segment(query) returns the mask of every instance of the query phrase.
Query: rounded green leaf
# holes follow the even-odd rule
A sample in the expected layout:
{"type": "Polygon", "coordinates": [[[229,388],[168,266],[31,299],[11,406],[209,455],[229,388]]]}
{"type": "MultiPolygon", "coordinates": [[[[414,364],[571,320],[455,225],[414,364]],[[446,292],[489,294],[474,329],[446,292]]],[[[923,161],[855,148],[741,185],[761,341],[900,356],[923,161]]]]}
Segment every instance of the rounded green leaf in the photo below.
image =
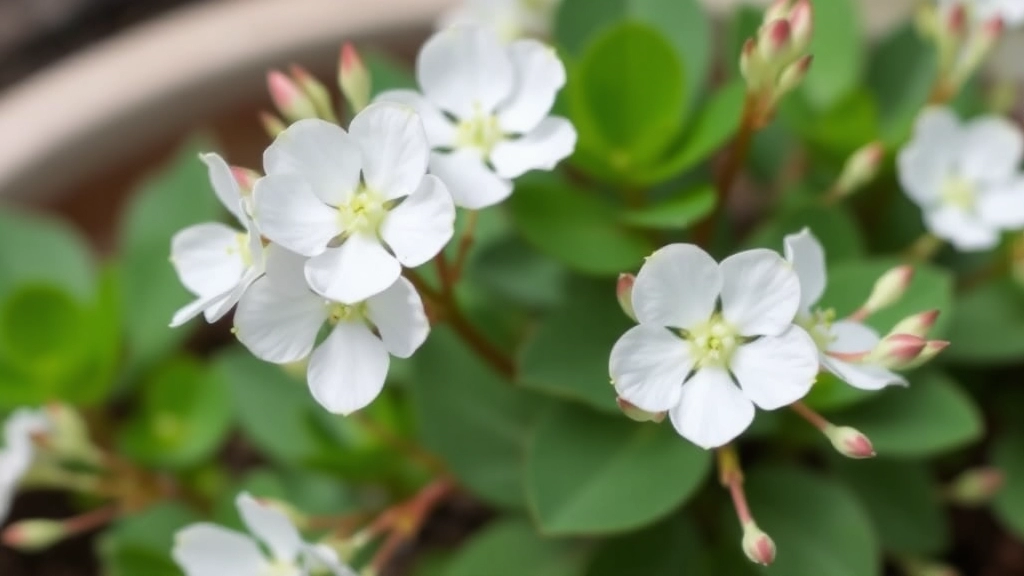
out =
{"type": "MultiPolygon", "coordinates": [[[[783,210],[759,228],[745,244],[751,247],[763,247],[783,253],[785,235],[799,233],[804,227],[809,228],[823,245],[826,253],[827,261],[830,265],[862,256],[865,251],[863,238],[852,215],[841,206],[826,207],[816,203],[803,203],[797,206],[783,210]]],[[[865,292],[862,298],[866,298],[869,292],[865,292]]]]}
{"type": "Polygon", "coordinates": [[[516,236],[508,235],[480,246],[468,263],[466,270],[467,279],[500,296],[529,307],[548,308],[558,305],[564,296],[567,271],[551,258],[532,249],[516,236]]]}
{"type": "MultiPolygon", "coordinates": [[[[748,475],[745,484],[752,513],[763,530],[773,538],[779,552],[773,566],[761,570],[765,573],[789,576],[877,576],[882,574],[882,561],[878,542],[869,517],[857,499],[845,488],[835,482],[807,472],[793,469],[761,469],[748,475]]],[[[735,523],[735,516],[730,510],[730,521],[735,523]]]]}
{"type": "Polygon", "coordinates": [[[705,546],[701,539],[699,530],[687,516],[677,515],[645,530],[609,540],[601,545],[589,564],[586,576],[622,576],[632,574],[659,576],[663,575],[710,576],[705,554],[705,546]]]}
{"type": "Polygon", "coordinates": [[[685,502],[703,482],[710,468],[710,453],[696,447],[679,437],[670,425],[639,424],[620,416],[603,415],[584,408],[566,404],[548,411],[531,436],[526,465],[527,493],[531,511],[545,534],[558,535],[610,534],[637,529],[666,516],[685,502]]]}
{"type": "Polygon", "coordinates": [[[997,495],[993,503],[993,508],[999,519],[1019,537],[1024,538],[1024,430],[1014,429],[1007,432],[997,438],[992,450],[992,462],[1005,476],[1005,484],[1003,488],[997,495]]]}
{"type": "Polygon", "coordinates": [[[165,503],[154,506],[136,514],[120,518],[103,534],[99,548],[106,574],[110,576],[179,576],[181,572],[171,558],[175,533],[186,526],[199,520],[191,511],[176,503],[165,503]]]}
{"type": "Polygon", "coordinates": [[[63,290],[50,285],[28,284],[12,292],[0,308],[0,349],[9,359],[43,375],[57,374],[77,362],[87,348],[85,316],[81,306],[63,290]]]}
{"type": "Polygon", "coordinates": [[[578,543],[562,542],[542,537],[527,521],[520,519],[505,519],[489,526],[471,539],[455,556],[443,572],[443,576],[576,576],[582,575],[587,550],[578,543]]]}
{"type": "Polygon", "coordinates": [[[713,187],[709,185],[704,185],[696,188],[678,193],[663,201],[646,207],[626,211],[622,216],[622,221],[628,225],[646,229],[663,230],[685,230],[695,223],[711,215],[717,203],[717,195],[713,187]]]}
{"type": "Polygon", "coordinates": [[[983,423],[980,412],[970,397],[949,377],[938,371],[924,371],[912,375],[909,388],[891,387],[878,393],[876,398],[835,416],[831,419],[838,424],[853,426],[869,437],[879,455],[908,458],[924,458],[961,448],[979,439],[983,432],[983,423]]]}
{"type": "Polygon", "coordinates": [[[5,207],[0,210],[0,299],[23,283],[42,283],[61,287],[80,301],[88,301],[93,297],[95,286],[95,274],[93,258],[87,241],[72,228],[57,219],[5,207]]]}
{"type": "Polygon", "coordinates": [[[899,28],[880,42],[873,50],[868,67],[867,86],[872,90],[879,107],[880,119],[886,143],[892,146],[898,146],[906,140],[917,115],[926,104],[933,88],[937,71],[937,55],[933,45],[920,34],[911,23],[899,28]]]}
{"type": "Polygon", "coordinates": [[[950,347],[943,353],[946,358],[956,362],[970,364],[1016,363],[1024,353],[1024,292],[1010,278],[982,285],[958,297],[949,332],[950,347]]]}
{"type": "Polygon", "coordinates": [[[852,0],[812,0],[814,11],[814,34],[808,53],[813,54],[814,62],[802,85],[802,92],[813,105],[820,109],[828,108],[861,83],[864,65],[863,43],[858,8],[852,0]]]}

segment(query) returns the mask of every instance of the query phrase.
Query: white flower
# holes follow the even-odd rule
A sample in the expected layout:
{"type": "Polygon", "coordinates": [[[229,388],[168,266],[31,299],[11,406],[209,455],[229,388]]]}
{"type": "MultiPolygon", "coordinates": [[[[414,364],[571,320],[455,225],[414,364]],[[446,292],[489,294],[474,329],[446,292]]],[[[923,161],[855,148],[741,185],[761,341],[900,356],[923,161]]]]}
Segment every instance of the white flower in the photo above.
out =
{"type": "Polygon", "coordinates": [[[557,93],[566,82],[565,68],[552,48],[533,40],[520,40],[504,46],[493,31],[485,28],[460,26],[437,32],[423,47],[417,60],[417,76],[423,94],[407,90],[388,91],[380,95],[378,99],[405,103],[414,107],[422,117],[433,151],[430,157],[430,171],[446,183],[457,205],[471,209],[478,209],[501,202],[512,193],[512,179],[534,169],[550,170],[574,151],[577,135],[571,123],[564,118],[549,116],[557,93]]]}
{"type": "Polygon", "coordinates": [[[244,198],[229,166],[219,155],[210,153],[199,156],[207,165],[211,183],[219,200],[244,228],[240,230],[224,224],[212,222],[195,225],[178,232],[171,240],[171,261],[183,285],[198,298],[174,314],[170,326],[176,328],[203,312],[207,322],[215,322],[225,315],[237,302],[243,292],[263,271],[263,248],[260,236],[249,214],[248,199],[244,198]]]}
{"type": "Polygon", "coordinates": [[[827,286],[827,276],[824,251],[820,243],[807,228],[796,234],[787,235],[784,240],[786,257],[795,270],[801,284],[801,300],[795,323],[806,329],[817,346],[821,365],[827,370],[852,386],[865,390],[877,390],[893,384],[907,385],[907,381],[901,376],[885,368],[871,363],[855,363],[841,360],[834,355],[865,353],[874,350],[880,341],[879,335],[871,328],[860,322],[848,319],[835,321],[835,311],[831,309],[823,310],[816,307],[827,286]]]}
{"type": "Polygon", "coordinates": [[[662,248],[649,257],[637,275],[631,299],[639,324],[618,340],[611,353],[610,370],[618,395],[634,405],[651,413],[667,411],[679,434],[705,449],[725,445],[748,428],[755,415],[754,405],[769,411],[794,403],[808,393],[818,372],[817,349],[812,339],[801,327],[791,325],[800,303],[800,282],[789,264],[777,253],[763,249],[744,251],[718,263],[696,245],[674,244],[662,248]]]}
{"type": "Polygon", "coordinates": [[[946,108],[928,108],[918,118],[912,140],[898,154],[899,179],[908,196],[922,208],[926,225],[933,234],[950,242],[961,251],[975,251],[989,249],[998,243],[1000,230],[1012,230],[1024,227],[1024,175],[1018,172],[1018,166],[1024,153],[1024,138],[1018,128],[1004,119],[988,116],[962,125],[953,112],[946,108]]]}
{"type": "Polygon", "coordinates": [[[446,186],[436,177],[426,175],[429,150],[422,123],[412,108],[392,103],[381,103],[369,106],[352,120],[349,132],[323,120],[301,120],[281,133],[264,154],[266,176],[258,181],[254,189],[256,218],[262,234],[289,250],[311,258],[305,265],[305,276],[313,290],[333,300],[348,303],[357,303],[394,285],[403,267],[417,267],[437,255],[453,235],[455,210],[446,186]]]}
{"type": "Polygon", "coordinates": [[[33,437],[39,434],[46,434],[50,429],[50,422],[43,410],[19,409],[12,413],[5,422],[3,432],[4,445],[0,452],[0,524],[5,520],[18,485],[30,469],[35,458],[36,448],[33,437]]]}
{"type": "Polygon", "coordinates": [[[333,551],[323,546],[314,546],[305,542],[298,530],[283,512],[261,503],[245,492],[236,498],[236,505],[244,524],[253,537],[209,523],[199,523],[186,527],[176,534],[172,557],[187,576],[304,576],[308,574],[330,574],[336,576],[355,576],[355,572],[341,562],[333,551]],[[264,554],[261,544],[270,554],[264,554]]]}
{"type": "Polygon", "coordinates": [[[327,299],[312,292],[302,278],[303,259],[273,244],[267,251],[267,273],[244,294],[235,315],[236,333],[239,339],[256,356],[266,361],[283,364],[297,361],[311,355],[307,371],[308,384],[315,399],[332,413],[349,414],[366,406],[377,397],[384,385],[390,362],[390,355],[407,359],[423,343],[430,329],[419,294],[407,279],[401,277],[385,290],[361,302],[348,304],[327,299]],[[325,322],[331,326],[330,332],[320,345],[315,346],[318,333],[325,322]]]}
{"type": "Polygon", "coordinates": [[[957,4],[966,4],[971,10],[972,15],[978,20],[987,21],[999,17],[1008,27],[1017,26],[1024,22],[1024,3],[1020,0],[938,0],[939,7],[947,10],[957,4]]]}
{"type": "Polygon", "coordinates": [[[465,25],[477,25],[492,28],[504,41],[511,41],[525,37],[548,38],[551,34],[551,29],[560,0],[462,0],[459,4],[444,14],[438,25],[443,28],[465,25]]]}

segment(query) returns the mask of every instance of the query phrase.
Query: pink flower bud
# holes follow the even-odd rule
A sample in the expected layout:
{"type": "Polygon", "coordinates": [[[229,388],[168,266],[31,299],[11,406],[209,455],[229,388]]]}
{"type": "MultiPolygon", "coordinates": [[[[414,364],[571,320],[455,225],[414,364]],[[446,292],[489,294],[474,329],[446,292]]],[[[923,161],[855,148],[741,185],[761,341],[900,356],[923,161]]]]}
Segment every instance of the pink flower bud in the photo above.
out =
{"type": "Polygon", "coordinates": [[[940,312],[939,310],[929,310],[905,318],[896,324],[890,332],[894,334],[898,333],[907,334],[924,338],[933,327],[936,322],[940,312]]]}
{"type": "Polygon", "coordinates": [[[797,51],[804,51],[809,45],[813,35],[813,7],[809,0],[798,0],[789,13],[789,19],[792,29],[794,45],[797,51]]]}
{"type": "Polygon", "coordinates": [[[836,186],[837,193],[841,196],[846,196],[861,188],[875,178],[885,157],[884,145],[880,142],[872,142],[854,152],[846,162],[842,173],[837,181],[836,186]]]}
{"type": "Polygon", "coordinates": [[[261,111],[259,114],[259,119],[265,131],[271,138],[275,138],[287,128],[284,123],[278,116],[266,111],[261,111]]]}
{"type": "Polygon", "coordinates": [[[969,470],[962,473],[949,485],[947,493],[950,502],[964,506],[982,506],[988,504],[997,493],[1004,487],[1006,478],[1003,471],[993,467],[982,467],[969,470]]]}
{"type": "Polygon", "coordinates": [[[267,74],[267,84],[271,98],[278,110],[284,117],[293,122],[301,119],[317,117],[316,109],[312,102],[293,80],[280,71],[272,70],[267,74]]]}
{"type": "Polygon", "coordinates": [[[773,540],[752,521],[750,521],[743,525],[743,532],[742,545],[745,555],[753,562],[765,566],[769,565],[773,563],[776,555],[776,546],[773,540]]]}
{"type": "Polygon", "coordinates": [[[792,0],[774,0],[770,6],[764,11],[762,23],[766,24],[775,20],[789,19],[791,8],[792,0]]]}
{"type": "Polygon", "coordinates": [[[948,36],[954,38],[960,38],[965,34],[967,27],[968,14],[966,5],[963,3],[957,3],[950,7],[946,15],[944,24],[945,28],[944,33],[948,36]]]}
{"type": "Polygon", "coordinates": [[[231,166],[230,168],[233,177],[244,195],[251,194],[256,182],[260,177],[259,173],[247,168],[235,166],[231,166]]]}
{"type": "Polygon", "coordinates": [[[864,434],[854,428],[843,426],[830,426],[823,431],[836,450],[844,456],[854,459],[865,459],[874,457],[876,454],[870,441],[864,434]]]}
{"type": "Polygon", "coordinates": [[[345,43],[342,48],[339,67],[338,82],[341,90],[349,104],[353,114],[357,113],[369,104],[371,96],[371,77],[358,52],[352,43],[345,43]]]}
{"type": "Polygon", "coordinates": [[[1001,37],[1005,30],[1005,22],[1001,17],[997,16],[985,22],[982,27],[982,33],[989,41],[993,43],[1001,37]]]}
{"type": "Polygon", "coordinates": [[[292,77],[308,98],[312,102],[317,113],[317,117],[331,121],[336,121],[333,102],[330,93],[326,87],[310,73],[304,68],[298,65],[291,65],[290,70],[292,77]]]}
{"type": "Polygon", "coordinates": [[[861,312],[866,315],[872,314],[893,304],[903,297],[909,287],[914,275],[914,268],[908,265],[901,265],[887,271],[877,280],[870,295],[865,303],[861,308],[861,312]]]}
{"type": "Polygon", "coordinates": [[[889,334],[881,340],[874,350],[866,356],[865,362],[879,365],[886,368],[895,369],[905,368],[917,359],[927,345],[927,341],[920,337],[908,334],[889,334]]]}
{"type": "Polygon", "coordinates": [[[615,399],[618,406],[625,416],[637,422],[652,422],[659,423],[663,421],[667,414],[664,412],[653,413],[642,410],[621,397],[615,399]]]}
{"type": "Polygon", "coordinates": [[[813,61],[813,55],[805,55],[787,66],[783,71],[780,76],[776,86],[776,99],[796,88],[803,80],[806,76],[810,68],[813,61]]]}
{"type": "Polygon", "coordinates": [[[34,519],[17,522],[6,529],[0,536],[0,541],[8,547],[24,552],[38,552],[51,547],[61,541],[69,535],[64,523],[59,521],[40,519],[34,519]]]}
{"type": "Polygon", "coordinates": [[[930,340],[926,342],[920,354],[913,360],[900,368],[906,370],[916,368],[932,360],[943,350],[949,346],[950,342],[939,340],[930,340]]]}
{"type": "Polygon", "coordinates": [[[631,299],[633,287],[635,280],[635,275],[623,273],[619,275],[616,288],[616,295],[621,308],[626,315],[635,322],[636,318],[631,299]]]}
{"type": "Polygon", "coordinates": [[[770,62],[775,60],[790,49],[792,38],[792,30],[789,21],[784,19],[778,19],[770,22],[764,25],[760,32],[758,42],[758,47],[761,57],[766,61],[770,62]]]}

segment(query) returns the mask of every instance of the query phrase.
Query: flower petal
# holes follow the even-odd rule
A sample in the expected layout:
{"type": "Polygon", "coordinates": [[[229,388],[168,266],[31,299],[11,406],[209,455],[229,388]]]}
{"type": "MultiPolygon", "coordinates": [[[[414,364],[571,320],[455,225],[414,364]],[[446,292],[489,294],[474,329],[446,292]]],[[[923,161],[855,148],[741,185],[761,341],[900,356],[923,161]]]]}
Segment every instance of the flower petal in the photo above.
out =
{"type": "MultiPolygon", "coordinates": [[[[172,328],[180,327],[201,314],[218,306],[223,303],[228,294],[224,293],[210,296],[201,297],[191,302],[179,309],[175,312],[169,325],[172,328]]],[[[206,320],[209,322],[213,322],[217,320],[206,320]]]]}
{"type": "Polygon", "coordinates": [[[502,141],[495,146],[490,157],[498,175],[504,178],[515,178],[531,170],[551,170],[560,162],[573,153],[577,140],[577,134],[571,122],[561,117],[550,117],[544,119],[535,129],[519,138],[502,141]]]}
{"type": "Polygon", "coordinates": [[[306,560],[306,568],[314,574],[318,574],[325,571],[334,576],[358,576],[354,570],[342,563],[336,551],[329,546],[324,544],[308,545],[304,548],[304,553],[306,560]]]}
{"type": "Polygon", "coordinates": [[[513,67],[507,51],[493,31],[485,28],[460,26],[439,31],[426,42],[420,51],[417,63],[417,78],[426,97],[443,109],[461,119],[468,119],[480,114],[489,115],[512,91],[514,83],[513,67]]]}
{"type": "Polygon", "coordinates": [[[260,503],[248,493],[244,492],[236,496],[236,505],[241,518],[251,534],[257,537],[270,551],[274,559],[287,563],[293,563],[297,560],[304,544],[298,530],[284,513],[260,503]]]}
{"type": "Polygon", "coordinates": [[[393,285],[381,293],[371,297],[366,301],[368,318],[377,329],[386,349],[390,354],[402,358],[409,358],[423,343],[431,329],[419,293],[407,279],[400,277],[393,285]]]}
{"type": "Polygon", "coordinates": [[[917,119],[912,140],[900,150],[897,158],[898,174],[901,185],[911,199],[923,207],[935,206],[939,201],[941,188],[959,153],[962,131],[959,120],[949,108],[931,107],[922,112],[917,119]]]}
{"type": "Polygon", "coordinates": [[[708,320],[713,314],[722,286],[722,279],[718,263],[701,248],[690,244],[671,244],[658,250],[648,258],[637,275],[632,294],[633,307],[639,321],[668,327],[688,329],[708,320]]]}
{"type": "Polygon", "coordinates": [[[501,127],[505,132],[521,134],[532,131],[550,112],[554,104],[557,93],[566,84],[566,73],[564,65],[553,48],[531,38],[512,42],[508,48],[515,75],[513,91],[499,107],[498,116],[501,127]]]}
{"type": "Polygon", "coordinates": [[[1024,155],[1024,136],[1015,124],[1003,118],[995,116],[989,116],[974,120],[967,124],[961,137],[960,175],[970,181],[976,183],[1000,183],[1014,175],[1024,155]]]}
{"type": "Polygon", "coordinates": [[[206,164],[210,181],[216,195],[224,207],[241,223],[246,219],[242,209],[242,193],[240,187],[234,177],[228,164],[218,153],[201,153],[199,158],[206,164]]]}
{"type": "Polygon", "coordinates": [[[327,318],[327,309],[323,300],[309,290],[305,294],[290,293],[277,287],[266,275],[252,284],[239,301],[234,320],[237,337],[254,355],[266,361],[282,364],[297,361],[309,355],[313,348],[318,332],[327,318]]]}
{"type": "Polygon", "coordinates": [[[264,167],[267,175],[296,174],[309,183],[310,191],[324,203],[336,206],[348,198],[358,185],[362,163],[360,147],[346,131],[335,124],[320,119],[304,119],[293,124],[280,134],[264,153],[264,167]]]}
{"type": "Polygon", "coordinates": [[[670,418],[678,433],[700,447],[707,449],[716,448],[726,444],[740,435],[753,421],[755,413],[754,405],[732,381],[726,371],[720,368],[700,368],[683,387],[679,404],[669,411],[670,418]]]}
{"type": "Polygon", "coordinates": [[[192,293],[204,297],[219,295],[233,288],[241,278],[246,266],[242,257],[239,231],[229,226],[218,223],[204,223],[188,227],[175,234],[171,243],[171,261],[183,285],[192,293]]]}
{"type": "Polygon", "coordinates": [[[452,196],[455,205],[473,210],[484,208],[498,203],[506,199],[512,192],[512,183],[500,177],[487,167],[478,153],[465,149],[457,149],[451,153],[431,153],[430,171],[443,181],[452,196]]]}
{"type": "Polygon", "coordinates": [[[977,208],[980,219],[989,224],[1008,230],[1014,230],[1024,227],[1024,177],[1019,177],[979,195],[977,208]]]}
{"type": "Polygon", "coordinates": [[[382,341],[362,322],[342,322],[335,326],[330,335],[313,353],[308,368],[308,383],[313,396],[324,408],[333,413],[348,415],[370,404],[380,393],[386,380],[390,359],[382,341]]]}
{"type": "Polygon", "coordinates": [[[431,147],[449,147],[455,144],[455,127],[435,105],[418,92],[411,90],[389,90],[378,95],[375,100],[379,102],[396,102],[413,108],[419,115],[423,123],[426,135],[431,147]]]}
{"type": "Polygon", "coordinates": [[[821,359],[822,365],[830,372],[848,384],[858,389],[872,391],[879,390],[891,385],[908,386],[907,380],[898,374],[876,365],[848,363],[829,356],[823,355],[821,359]]]}
{"type": "Polygon", "coordinates": [[[873,350],[880,340],[878,333],[872,328],[862,323],[848,320],[843,320],[834,323],[829,331],[833,341],[827,346],[827,351],[848,354],[865,352],[873,350]]]}
{"type": "Polygon", "coordinates": [[[310,259],[305,266],[305,277],[312,289],[328,299],[348,304],[355,304],[383,291],[397,280],[401,272],[401,266],[394,256],[387,252],[376,237],[363,233],[358,233],[351,236],[336,248],[329,248],[322,254],[310,259]]]}
{"type": "Polygon", "coordinates": [[[430,149],[421,118],[412,107],[393,102],[380,102],[369,105],[351,121],[350,133],[360,147],[363,161],[363,178],[369,188],[383,195],[385,199],[392,200],[412,194],[419,186],[426,173],[430,149]]]}
{"type": "Polygon", "coordinates": [[[773,250],[755,249],[742,252],[729,257],[721,263],[722,285],[721,301],[723,318],[745,336],[765,335],[770,336],[779,335],[791,325],[801,302],[801,289],[799,280],[792,266],[773,250]]]}
{"type": "Polygon", "coordinates": [[[387,214],[381,225],[380,235],[402,265],[409,267],[416,267],[426,262],[438,254],[450,240],[454,234],[455,208],[451,196],[441,180],[429,174],[423,179],[419,189],[409,196],[398,206],[387,214]]]}
{"type": "Polygon", "coordinates": [[[761,409],[772,410],[791,404],[801,399],[810,391],[819,370],[818,347],[806,331],[795,325],[778,336],[765,336],[736,348],[730,363],[730,368],[745,395],[761,409]]]}
{"type": "Polygon", "coordinates": [[[632,404],[648,412],[659,412],[669,410],[679,403],[684,382],[694,366],[694,361],[690,353],[689,346],[684,340],[663,327],[650,324],[641,324],[630,329],[615,344],[610,355],[609,370],[618,395],[632,404]]]}
{"type": "Polygon", "coordinates": [[[968,213],[959,208],[951,206],[946,206],[925,213],[924,217],[927,228],[935,235],[950,242],[956,249],[964,252],[989,250],[995,247],[999,240],[999,232],[996,226],[983,221],[976,216],[968,213]]]}
{"type": "Polygon", "coordinates": [[[200,523],[187,527],[176,534],[172,556],[174,560],[187,576],[224,576],[228,574],[235,576],[260,576],[267,567],[268,563],[254,540],[240,533],[208,523],[200,523]]]}
{"type": "Polygon", "coordinates": [[[208,323],[213,323],[218,321],[226,315],[238,302],[243,294],[262,273],[255,268],[249,268],[235,287],[213,302],[203,310],[204,316],[208,323]]]}
{"type": "Polygon", "coordinates": [[[259,229],[264,236],[290,250],[306,256],[313,256],[321,253],[332,239],[343,232],[337,210],[323,203],[312,191],[309,184],[300,176],[290,174],[266,176],[257,181],[254,190],[254,210],[259,229]]]}
{"type": "Polygon", "coordinates": [[[827,285],[827,279],[825,255],[822,245],[808,228],[804,228],[800,233],[787,235],[784,240],[786,258],[790,263],[795,271],[800,283],[801,294],[800,309],[806,312],[819,301],[827,285]]]}

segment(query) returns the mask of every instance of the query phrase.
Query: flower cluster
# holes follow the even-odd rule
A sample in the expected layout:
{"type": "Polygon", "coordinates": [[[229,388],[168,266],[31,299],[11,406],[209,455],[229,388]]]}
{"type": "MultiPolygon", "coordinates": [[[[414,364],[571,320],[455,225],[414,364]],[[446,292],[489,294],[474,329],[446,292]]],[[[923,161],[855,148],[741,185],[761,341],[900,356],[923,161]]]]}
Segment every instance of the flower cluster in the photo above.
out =
{"type": "Polygon", "coordinates": [[[810,0],[776,0],[764,14],[762,23],[755,37],[747,39],[742,48],[740,59],[740,71],[747,85],[748,93],[757,103],[757,116],[754,120],[758,124],[766,122],[782,97],[796,88],[809,71],[813,57],[807,52],[813,33],[813,9],[810,0]]]}
{"type": "MultiPolygon", "coordinates": [[[[575,149],[576,132],[567,120],[549,116],[557,93],[565,83],[565,68],[552,49],[532,39],[503,44],[492,29],[459,26],[439,32],[425,44],[418,61],[418,76],[423,92],[387,91],[353,117],[347,130],[331,121],[334,117],[318,84],[299,68],[290,77],[273,72],[268,81],[278,110],[294,124],[274,130],[278,136],[264,153],[264,174],[251,183],[251,172],[232,169],[216,154],[203,154],[216,195],[241,224],[241,231],[218,223],[199,224],[179,232],[172,241],[172,260],[181,280],[197,299],[173,316],[174,327],[202,313],[212,323],[238,304],[234,319],[236,337],[259,359],[282,364],[308,360],[307,378],[314,398],[333,413],[349,414],[366,406],[382,391],[391,357],[410,357],[427,338],[429,323],[420,294],[402,274],[435,258],[452,238],[457,206],[475,210],[495,204],[512,194],[513,179],[533,169],[551,169],[575,149]]],[[[343,51],[340,82],[351,103],[362,103],[370,85],[364,69],[350,47],[343,51]]]]}
{"type": "MultiPolygon", "coordinates": [[[[718,262],[697,246],[686,244],[669,245],[650,255],[633,282],[620,282],[620,301],[625,301],[624,310],[640,323],[619,339],[611,353],[609,368],[621,404],[634,418],[648,413],[654,421],[665,412],[680,435],[703,448],[721,447],[739,436],[753,421],[756,407],[771,411],[797,402],[809,392],[821,368],[853,386],[867,391],[907,382],[892,370],[913,368],[933,358],[948,343],[924,339],[938,314],[934,310],[905,318],[884,338],[862,322],[865,318],[900,299],[910,285],[910,268],[899,267],[882,276],[864,304],[848,318],[837,321],[834,310],[817,308],[827,284],[824,249],[807,229],[785,238],[785,257],[766,249],[747,250],[718,262]]],[[[852,456],[865,452],[849,444],[849,430],[829,426],[821,430],[845,453],[852,456]]]]}

